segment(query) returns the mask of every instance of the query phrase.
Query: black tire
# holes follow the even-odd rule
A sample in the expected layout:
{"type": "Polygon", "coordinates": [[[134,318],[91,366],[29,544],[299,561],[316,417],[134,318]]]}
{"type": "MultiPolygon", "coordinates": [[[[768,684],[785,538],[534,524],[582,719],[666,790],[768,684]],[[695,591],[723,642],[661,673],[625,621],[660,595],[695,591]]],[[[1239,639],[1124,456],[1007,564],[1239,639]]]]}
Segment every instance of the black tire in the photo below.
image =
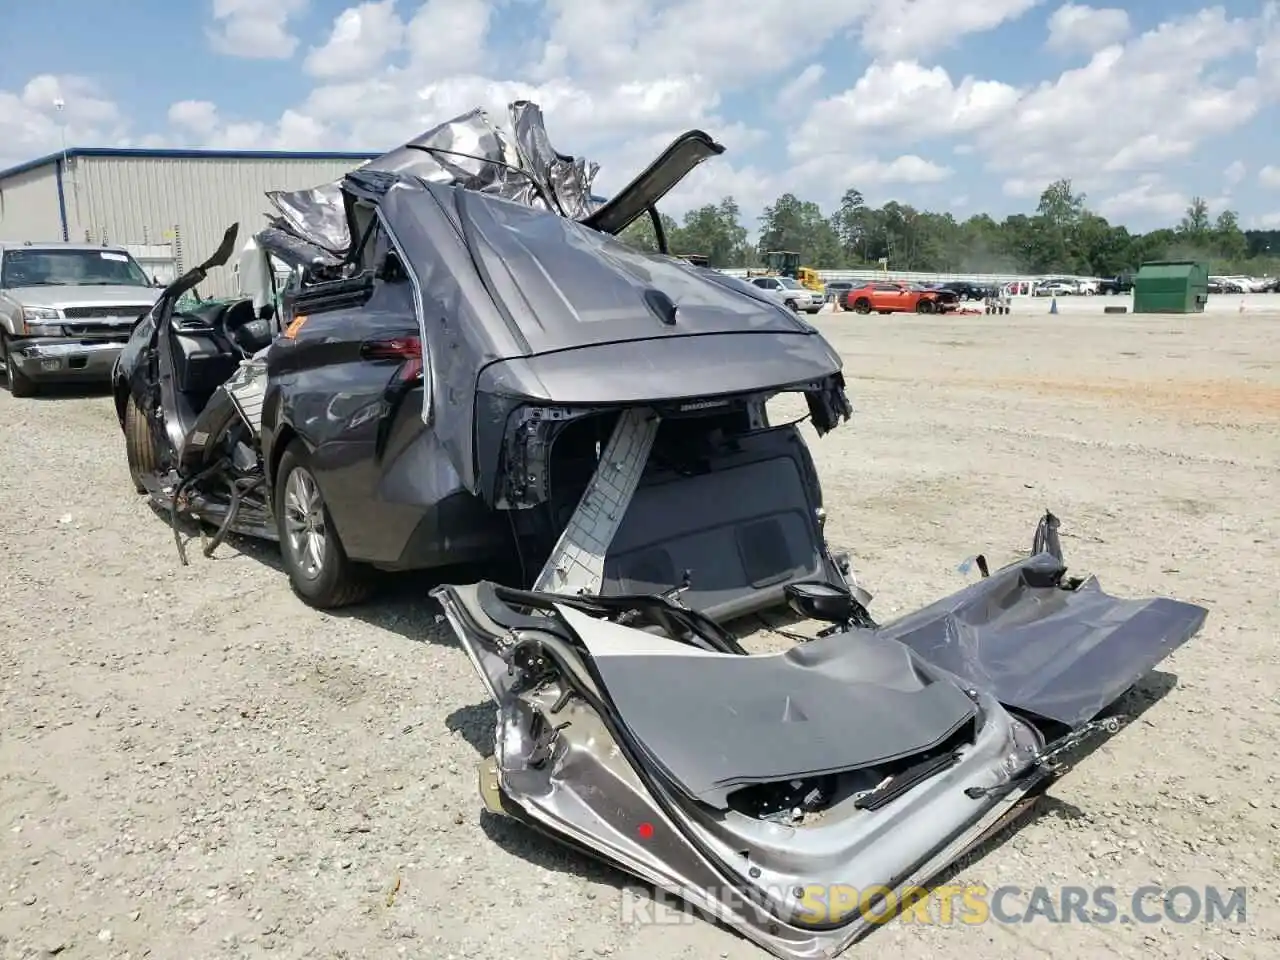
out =
{"type": "Polygon", "coordinates": [[[10,356],[8,337],[0,331],[0,355],[2,355],[7,386],[12,396],[16,398],[28,398],[36,396],[38,392],[35,382],[18,370],[16,364],[10,356]]]}
{"type": "Polygon", "coordinates": [[[287,447],[280,461],[273,493],[273,503],[283,565],[295,593],[307,604],[318,609],[335,609],[357,603],[367,598],[373,590],[369,571],[350,561],[340,540],[311,469],[307,450],[300,441],[294,440],[287,447]],[[299,544],[299,539],[318,536],[321,546],[318,563],[313,555],[304,558],[307,547],[299,544]],[[312,528],[295,536],[290,536],[297,524],[310,522],[312,528]],[[308,491],[303,500],[299,490],[308,491]]]}
{"type": "Polygon", "coordinates": [[[144,475],[158,473],[158,456],[150,423],[137,406],[134,398],[131,394],[127,400],[123,423],[126,456],[132,481],[136,492],[142,494],[148,492],[141,480],[144,475]]]}
{"type": "Polygon", "coordinates": [[[787,301],[788,306],[792,312],[798,314],[800,311],[798,300],[792,299],[787,301]]]}
{"type": "Polygon", "coordinates": [[[861,314],[869,314],[872,308],[869,299],[865,298],[859,298],[853,305],[854,312],[861,314]]]}
{"type": "Polygon", "coordinates": [[[935,312],[935,307],[932,301],[923,298],[922,300],[918,301],[916,311],[919,314],[931,314],[935,312]]]}

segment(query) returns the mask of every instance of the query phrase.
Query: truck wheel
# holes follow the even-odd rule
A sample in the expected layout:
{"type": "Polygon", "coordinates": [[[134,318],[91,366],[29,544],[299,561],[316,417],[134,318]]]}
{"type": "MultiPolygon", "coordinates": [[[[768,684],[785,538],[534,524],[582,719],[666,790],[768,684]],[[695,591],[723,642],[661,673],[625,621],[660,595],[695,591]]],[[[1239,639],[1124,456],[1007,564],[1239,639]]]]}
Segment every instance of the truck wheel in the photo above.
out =
{"type": "Polygon", "coordinates": [[[147,489],[142,481],[143,476],[156,473],[158,469],[158,460],[156,448],[150,424],[138,407],[134,398],[131,394],[126,403],[123,427],[126,456],[135,491],[140,494],[146,493],[147,489]]]}
{"type": "Polygon", "coordinates": [[[853,305],[854,312],[861,314],[869,314],[871,311],[871,304],[869,300],[865,298],[859,298],[853,305]]]}
{"type": "Polygon", "coordinates": [[[336,609],[367,599],[373,587],[367,572],[350,561],[339,538],[311,467],[306,447],[295,438],[286,449],[279,464],[273,499],[283,564],[296,594],[308,605],[321,609],[336,609]]]}
{"type": "Polygon", "coordinates": [[[8,338],[4,333],[0,332],[0,354],[3,358],[3,366],[8,387],[12,396],[16,398],[27,398],[35,396],[38,391],[35,383],[18,369],[16,363],[11,356],[8,338]]]}

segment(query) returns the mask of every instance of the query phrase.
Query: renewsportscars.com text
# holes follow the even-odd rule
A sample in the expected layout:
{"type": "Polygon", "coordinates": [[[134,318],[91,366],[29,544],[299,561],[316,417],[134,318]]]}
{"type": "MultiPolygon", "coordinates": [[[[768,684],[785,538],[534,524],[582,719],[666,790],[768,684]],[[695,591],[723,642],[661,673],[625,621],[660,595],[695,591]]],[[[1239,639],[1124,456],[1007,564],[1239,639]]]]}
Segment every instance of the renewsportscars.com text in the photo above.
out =
{"type": "MultiPolygon", "coordinates": [[[[975,884],[909,888],[896,892],[880,886],[861,890],[847,885],[815,886],[781,892],[779,899],[799,899],[798,921],[805,924],[849,923],[860,917],[874,924],[893,920],[920,925],[1030,924],[1035,923],[1133,924],[1245,922],[1247,917],[1247,888],[1143,885],[1125,893],[1112,886],[990,886],[975,884]]],[[[660,890],[636,887],[623,889],[621,919],[624,924],[676,924],[696,922],[696,911],[685,900],[660,890]]],[[[725,899],[741,902],[737,896],[725,899]]]]}

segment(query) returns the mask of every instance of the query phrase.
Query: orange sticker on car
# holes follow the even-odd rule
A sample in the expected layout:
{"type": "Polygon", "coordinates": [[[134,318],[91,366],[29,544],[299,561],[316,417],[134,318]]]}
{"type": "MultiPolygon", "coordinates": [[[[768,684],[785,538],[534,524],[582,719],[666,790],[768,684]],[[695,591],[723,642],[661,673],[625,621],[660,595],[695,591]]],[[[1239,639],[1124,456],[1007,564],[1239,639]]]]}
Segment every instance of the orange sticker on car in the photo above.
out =
{"type": "Polygon", "coordinates": [[[308,318],[306,315],[298,315],[291,321],[283,332],[282,336],[286,339],[294,339],[308,318]]]}

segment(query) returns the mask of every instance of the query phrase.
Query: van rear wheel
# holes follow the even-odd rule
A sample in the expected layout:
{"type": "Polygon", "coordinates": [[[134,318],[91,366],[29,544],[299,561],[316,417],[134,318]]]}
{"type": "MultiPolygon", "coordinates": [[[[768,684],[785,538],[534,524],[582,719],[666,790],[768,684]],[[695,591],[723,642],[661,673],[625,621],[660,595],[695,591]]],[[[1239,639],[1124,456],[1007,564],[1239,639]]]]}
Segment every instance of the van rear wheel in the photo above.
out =
{"type": "Polygon", "coordinates": [[[373,590],[369,571],[350,561],[340,540],[312,469],[306,447],[297,439],[288,445],[280,461],[273,498],[282,559],[293,590],[307,604],[320,609],[333,609],[347,606],[365,600],[373,590]]]}

